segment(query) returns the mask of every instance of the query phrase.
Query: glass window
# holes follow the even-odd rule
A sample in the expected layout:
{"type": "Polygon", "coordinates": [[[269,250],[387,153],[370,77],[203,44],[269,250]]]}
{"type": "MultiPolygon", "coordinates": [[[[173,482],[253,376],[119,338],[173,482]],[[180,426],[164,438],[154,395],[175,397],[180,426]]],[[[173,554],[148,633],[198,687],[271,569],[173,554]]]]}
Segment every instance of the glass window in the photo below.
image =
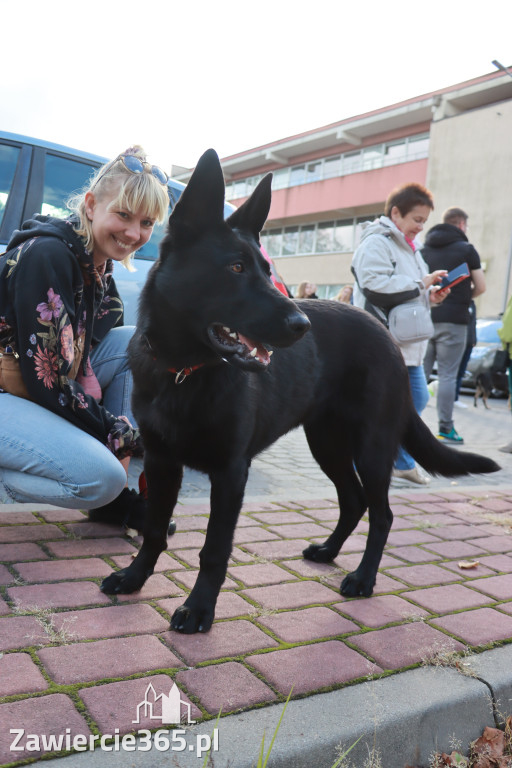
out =
{"type": "Polygon", "coordinates": [[[334,251],[348,252],[352,251],[353,247],[354,233],[354,229],[353,220],[348,220],[336,222],[334,233],[334,251]]]}
{"type": "Polygon", "coordinates": [[[282,243],[282,256],[295,255],[297,252],[298,243],[299,235],[299,231],[298,227],[286,227],[284,231],[282,243]]]}
{"type": "Polygon", "coordinates": [[[303,254],[314,253],[315,233],[315,225],[307,225],[300,228],[299,236],[298,253],[303,254]]]}
{"type": "Polygon", "coordinates": [[[20,149],[12,146],[0,144],[0,225],[2,222],[7,201],[12,186],[13,180],[17,165],[20,149]]]}
{"type": "Polygon", "coordinates": [[[349,174],[358,172],[362,170],[362,151],[355,151],[353,152],[345,153],[343,156],[343,175],[347,175],[349,174]]]}
{"type": "Polygon", "coordinates": [[[341,156],[326,158],[324,161],[323,178],[329,178],[335,177],[341,175],[341,156]]]}
{"type": "Polygon", "coordinates": [[[317,161],[312,163],[308,163],[306,167],[306,183],[318,181],[321,177],[322,161],[317,161]]]}
{"type": "Polygon", "coordinates": [[[422,136],[420,137],[414,137],[409,139],[408,144],[408,152],[407,159],[410,160],[418,159],[428,157],[429,143],[429,136],[422,136]]]}
{"type": "Polygon", "coordinates": [[[45,161],[45,177],[41,213],[64,218],[70,213],[66,203],[71,194],[80,190],[96,169],[95,166],[61,157],[47,154],[45,161]]]}
{"type": "Polygon", "coordinates": [[[406,144],[404,139],[400,141],[391,143],[385,145],[385,150],[384,165],[391,165],[400,163],[406,161],[406,144]]]}
{"type": "Polygon", "coordinates": [[[282,234],[282,229],[277,229],[275,230],[269,230],[267,236],[267,247],[266,249],[269,255],[273,258],[281,256],[282,234]]]}
{"type": "Polygon", "coordinates": [[[331,252],[333,251],[334,235],[334,222],[323,222],[317,225],[317,233],[316,252],[320,253],[331,252]]]}
{"type": "Polygon", "coordinates": [[[246,194],[246,183],[245,179],[241,180],[235,180],[233,183],[233,198],[236,199],[244,197],[246,194]]]}
{"type": "Polygon", "coordinates": [[[275,190],[282,189],[288,186],[289,173],[290,169],[288,168],[283,168],[272,171],[273,174],[272,187],[275,190]]]}
{"type": "Polygon", "coordinates": [[[290,177],[289,186],[301,185],[305,183],[305,165],[297,166],[291,168],[290,173],[290,177]]]}
{"type": "Polygon", "coordinates": [[[363,170],[370,170],[382,167],[383,163],[383,146],[378,146],[374,147],[367,148],[363,150],[363,170]]]}

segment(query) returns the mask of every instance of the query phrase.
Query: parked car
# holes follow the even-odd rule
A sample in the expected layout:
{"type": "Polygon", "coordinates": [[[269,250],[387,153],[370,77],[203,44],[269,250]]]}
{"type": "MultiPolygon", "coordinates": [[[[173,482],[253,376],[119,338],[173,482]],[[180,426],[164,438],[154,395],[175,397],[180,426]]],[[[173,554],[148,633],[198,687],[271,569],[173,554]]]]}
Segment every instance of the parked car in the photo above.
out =
{"type": "MultiPolygon", "coordinates": [[[[502,320],[499,318],[477,318],[476,327],[477,343],[473,349],[462,382],[462,390],[474,392],[476,385],[476,377],[481,373],[490,371],[494,367],[496,352],[502,350],[502,344],[497,332],[502,325],[502,320]]],[[[497,390],[493,390],[492,396],[499,397],[508,397],[508,391],[497,390]]]]}
{"type": "MultiPolygon", "coordinates": [[[[37,139],[0,131],[0,253],[4,250],[13,231],[34,214],[39,213],[65,218],[69,212],[65,205],[72,193],[82,188],[86,181],[102,164],[109,162],[107,158],[37,139]]],[[[136,254],[133,262],[136,272],[130,272],[119,264],[115,265],[115,280],[125,305],[125,324],[135,324],[138,296],[152,264],[157,259],[159,243],[164,233],[164,226],[156,226],[151,239],[136,254]]],[[[168,185],[170,201],[169,214],[185,187],[184,183],[170,178],[168,185]]],[[[227,202],[224,210],[226,217],[236,209],[227,202]]]]}

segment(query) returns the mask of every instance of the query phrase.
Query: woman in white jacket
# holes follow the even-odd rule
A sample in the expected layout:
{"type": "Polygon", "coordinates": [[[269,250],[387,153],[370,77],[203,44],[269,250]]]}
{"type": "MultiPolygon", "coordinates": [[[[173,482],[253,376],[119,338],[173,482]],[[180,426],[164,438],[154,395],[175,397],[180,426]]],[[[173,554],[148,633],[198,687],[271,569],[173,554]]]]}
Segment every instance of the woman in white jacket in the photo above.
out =
{"type": "MultiPolygon", "coordinates": [[[[368,311],[386,324],[389,310],[402,303],[421,297],[432,303],[439,303],[448,295],[449,289],[441,291],[433,287],[446,273],[445,269],[430,273],[417,247],[415,239],[422,230],[434,205],[431,193],[419,183],[409,183],[393,191],[386,202],[384,215],[367,226],[362,235],[361,242],[354,255],[352,263],[352,271],[356,279],[353,301],[355,305],[368,311]]],[[[418,413],[422,412],[428,401],[428,390],[422,364],[429,340],[421,340],[399,345],[408,369],[414,405],[418,413]]],[[[427,484],[430,480],[417,469],[413,458],[401,447],[395,465],[394,475],[421,484],[427,484]]]]}

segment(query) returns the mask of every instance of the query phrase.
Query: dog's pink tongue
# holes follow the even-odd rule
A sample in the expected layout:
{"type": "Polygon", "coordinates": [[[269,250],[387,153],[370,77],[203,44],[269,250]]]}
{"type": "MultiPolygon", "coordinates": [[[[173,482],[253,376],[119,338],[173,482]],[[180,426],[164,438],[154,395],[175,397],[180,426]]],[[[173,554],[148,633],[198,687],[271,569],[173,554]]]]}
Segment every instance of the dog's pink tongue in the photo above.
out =
{"type": "Polygon", "coordinates": [[[270,357],[268,352],[265,347],[257,344],[250,339],[239,332],[238,333],[239,340],[249,349],[252,353],[255,348],[257,352],[251,356],[258,358],[257,359],[261,362],[267,364],[270,362],[270,357]]]}

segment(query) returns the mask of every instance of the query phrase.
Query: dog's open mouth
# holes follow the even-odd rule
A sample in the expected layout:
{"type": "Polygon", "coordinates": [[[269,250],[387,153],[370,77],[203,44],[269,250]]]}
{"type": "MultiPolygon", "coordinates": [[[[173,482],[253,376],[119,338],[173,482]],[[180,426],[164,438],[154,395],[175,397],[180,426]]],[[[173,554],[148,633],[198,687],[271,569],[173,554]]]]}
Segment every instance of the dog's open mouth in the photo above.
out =
{"type": "Polygon", "coordinates": [[[208,327],[208,335],[213,348],[223,357],[236,365],[249,370],[264,369],[269,365],[272,353],[262,343],[253,341],[241,333],[231,329],[223,324],[215,323],[208,327]]]}

